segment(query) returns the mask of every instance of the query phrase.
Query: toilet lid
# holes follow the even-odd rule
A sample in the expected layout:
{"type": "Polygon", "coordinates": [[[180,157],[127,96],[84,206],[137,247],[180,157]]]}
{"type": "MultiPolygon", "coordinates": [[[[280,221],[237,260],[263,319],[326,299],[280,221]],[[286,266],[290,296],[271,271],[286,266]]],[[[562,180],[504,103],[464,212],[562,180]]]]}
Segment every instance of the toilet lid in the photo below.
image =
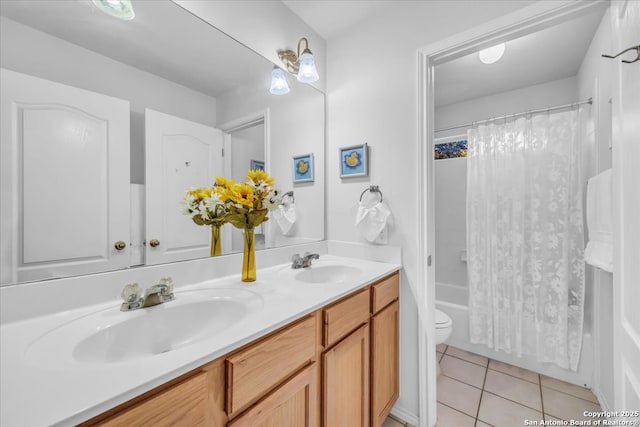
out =
{"type": "Polygon", "coordinates": [[[437,309],[435,315],[436,313],[435,319],[436,327],[445,327],[451,324],[452,322],[451,318],[445,313],[437,309]]]}

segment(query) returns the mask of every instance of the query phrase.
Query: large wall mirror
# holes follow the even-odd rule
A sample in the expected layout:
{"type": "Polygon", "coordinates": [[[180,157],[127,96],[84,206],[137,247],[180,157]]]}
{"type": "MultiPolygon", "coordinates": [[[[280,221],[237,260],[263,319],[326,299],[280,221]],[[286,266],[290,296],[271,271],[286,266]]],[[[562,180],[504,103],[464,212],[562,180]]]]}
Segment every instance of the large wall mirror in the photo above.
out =
{"type": "MultiPolygon", "coordinates": [[[[179,261],[209,256],[210,232],[207,226],[197,226],[181,210],[181,200],[188,188],[211,186],[216,175],[243,181],[250,167],[265,167],[282,193],[292,192],[285,200],[286,214],[280,223],[271,219],[256,230],[256,248],[261,249],[324,240],[324,93],[289,76],[290,93],[283,95],[269,94],[270,75],[274,64],[169,0],[132,1],[136,18],[126,21],[107,15],[88,0],[2,1],[0,5],[0,65],[2,70],[1,119],[1,285],[179,261]],[[314,161],[314,177],[294,182],[294,163],[300,157],[314,161]]],[[[226,224],[222,231],[223,255],[242,251],[242,232],[226,224]]]]}

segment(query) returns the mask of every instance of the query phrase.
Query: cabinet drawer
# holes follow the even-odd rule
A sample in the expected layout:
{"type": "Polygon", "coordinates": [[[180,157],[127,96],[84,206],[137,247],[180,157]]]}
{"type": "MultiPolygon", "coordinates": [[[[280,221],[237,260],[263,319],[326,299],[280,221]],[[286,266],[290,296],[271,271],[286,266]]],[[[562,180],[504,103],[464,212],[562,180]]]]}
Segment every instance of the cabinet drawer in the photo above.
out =
{"type": "Polygon", "coordinates": [[[398,298],[399,294],[399,273],[397,272],[392,275],[373,285],[371,294],[372,302],[372,313],[374,314],[382,309],[398,298]]]}
{"type": "Polygon", "coordinates": [[[208,404],[207,373],[200,373],[132,407],[109,418],[97,425],[110,427],[121,426],[143,426],[156,427],[182,425],[196,426],[208,424],[208,404]]]}
{"type": "Polygon", "coordinates": [[[226,359],[226,373],[227,377],[226,386],[226,412],[230,417],[247,406],[287,378],[314,358],[316,347],[316,323],[315,314],[294,324],[258,343],[236,353],[226,359]]]}
{"type": "Polygon", "coordinates": [[[354,295],[323,310],[323,320],[324,324],[323,343],[324,347],[329,347],[355,329],[359,326],[367,322],[369,318],[369,290],[367,289],[354,295]]]}

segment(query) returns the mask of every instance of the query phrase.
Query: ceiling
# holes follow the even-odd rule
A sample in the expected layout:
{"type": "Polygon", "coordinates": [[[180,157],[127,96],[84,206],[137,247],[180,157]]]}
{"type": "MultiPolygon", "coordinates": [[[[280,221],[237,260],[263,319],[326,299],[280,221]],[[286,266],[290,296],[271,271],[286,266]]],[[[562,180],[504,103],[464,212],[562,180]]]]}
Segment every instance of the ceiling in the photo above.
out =
{"type": "MultiPolygon", "coordinates": [[[[475,53],[441,65],[436,68],[436,105],[445,105],[573,76],[578,72],[579,68],[608,4],[604,2],[601,7],[591,13],[544,30],[507,42],[505,54],[501,60],[491,65],[482,64],[475,53]]],[[[411,7],[411,2],[356,0],[339,1],[331,0],[281,0],[287,6],[320,35],[328,41],[328,49],[331,50],[331,40],[377,15],[402,7],[411,7]]]]}
{"type": "Polygon", "coordinates": [[[208,95],[215,97],[229,90],[257,82],[268,84],[272,63],[170,1],[133,1],[136,17],[130,21],[123,21],[112,17],[99,10],[88,0],[69,1],[65,0],[0,0],[0,14],[8,18],[51,35],[208,95]]]}

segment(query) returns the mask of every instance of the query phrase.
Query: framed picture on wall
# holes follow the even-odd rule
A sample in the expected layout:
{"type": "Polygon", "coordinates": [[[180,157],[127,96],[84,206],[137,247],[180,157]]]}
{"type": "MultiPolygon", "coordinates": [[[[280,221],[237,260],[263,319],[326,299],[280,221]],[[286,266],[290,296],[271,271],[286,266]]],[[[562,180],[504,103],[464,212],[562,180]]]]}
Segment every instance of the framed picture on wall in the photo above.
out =
{"type": "Polygon", "coordinates": [[[463,135],[457,135],[448,137],[438,138],[434,140],[434,160],[467,157],[467,137],[464,133],[463,135]]]}
{"type": "Polygon", "coordinates": [[[340,155],[340,178],[346,178],[361,177],[368,176],[369,171],[368,168],[368,146],[366,142],[362,144],[346,147],[339,149],[340,155]]]}
{"type": "Polygon", "coordinates": [[[254,160],[250,160],[250,169],[253,170],[264,170],[265,168],[265,166],[264,161],[254,160]]]}
{"type": "Polygon", "coordinates": [[[310,182],[314,182],[314,160],[313,153],[309,153],[303,155],[293,156],[293,183],[310,182]]]}

